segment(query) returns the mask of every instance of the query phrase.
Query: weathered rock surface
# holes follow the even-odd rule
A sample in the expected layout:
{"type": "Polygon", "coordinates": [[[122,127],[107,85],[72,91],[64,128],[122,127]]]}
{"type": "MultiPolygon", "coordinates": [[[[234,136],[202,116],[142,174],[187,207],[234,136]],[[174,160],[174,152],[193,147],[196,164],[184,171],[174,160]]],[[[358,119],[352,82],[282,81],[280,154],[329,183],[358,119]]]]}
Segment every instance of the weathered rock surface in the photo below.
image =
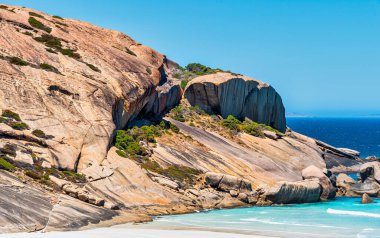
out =
{"type": "Polygon", "coordinates": [[[232,115],[241,119],[248,118],[259,123],[263,123],[273,127],[284,133],[286,128],[285,110],[280,95],[269,85],[254,79],[240,75],[228,73],[217,73],[215,74],[203,76],[193,79],[185,89],[185,96],[191,105],[197,105],[210,114],[219,114],[225,117],[232,115]]]}
{"type": "Polygon", "coordinates": [[[239,191],[244,192],[250,192],[252,191],[252,187],[250,182],[244,179],[241,179],[237,177],[230,175],[220,174],[212,172],[207,172],[205,175],[205,180],[206,184],[216,189],[218,189],[225,192],[229,192],[234,191],[233,193],[237,193],[236,196],[239,191]]]}
{"type": "Polygon", "coordinates": [[[329,178],[324,174],[322,170],[314,166],[309,166],[302,171],[302,175],[303,179],[314,179],[314,178],[318,179],[322,187],[321,199],[323,200],[332,199],[336,196],[336,190],[334,186],[332,184],[329,178]]]}
{"type": "Polygon", "coordinates": [[[360,175],[363,182],[368,178],[372,178],[378,182],[379,184],[380,182],[380,162],[371,162],[363,164],[360,168],[360,175]]]}
{"type": "Polygon", "coordinates": [[[344,148],[338,148],[339,150],[344,152],[345,153],[346,153],[355,157],[360,157],[360,152],[352,149],[344,148]]]}
{"type": "Polygon", "coordinates": [[[59,168],[84,170],[93,165],[99,165],[106,155],[116,129],[124,127],[130,120],[144,113],[161,113],[177,103],[183,92],[177,87],[166,87],[165,84],[176,85],[175,80],[170,75],[171,70],[176,64],[168,60],[161,54],[148,47],[141,45],[122,33],[94,26],[85,22],[68,19],[61,20],[31,9],[16,7],[12,7],[13,12],[0,8],[0,49],[0,109],[9,109],[19,114],[24,122],[30,126],[31,130],[40,129],[52,137],[45,141],[32,137],[28,131],[17,133],[0,127],[0,133],[18,140],[32,141],[43,146],[47,145],[51,154],[47,158],[50,164],[59,168]],[[28,24],[29,12],[39,13],[44,18],[38,17],[38,21],[52,29],[51,34],[36,28],[28,24]],[[9,63],[10,57],[17,57],[29,63],[26,67],[9,63]],[[54,39],[54,46],[35,40],[44,35],[54,39]],[[76,55],[72,57],[60,53],[59,47],[72,50],[76,55]],[[42,63],[54,67],[54,70],[46,70],[41,67],[42,63]]]}
{"type": "Polygon", "coordinates": [[[351,185],[355,184],[356,182],[355,180],[346,174],[342,173],[340,173],[337,177],[337,181],[336,183],[337,187],[341,187],[347,190],[351,187],[351,185]]]}
{"type": "Polygon", "coordinates": [[[264,194],[265,199],[277,204],[303,203],[308,203],[315,202],[319,201],[321,192],[321,188],[318,179],[309,179],[311,180],[306,180],[295,182],[279,182],[275,185],[267,189],[264,194]]]}
{"type": "Polygon", "coordinates": [[[362,196],[363,194],[367,194],[371,196],[378,196],[380,191],[380,184],[375,181],[374,179],[368,178],[365,182],[361,183],[356,183],[351,186],[350,187],[346,194],[348,196],[362,196]]]}
{"type": "Polygon", "coordinates": [[[364,204],[368,204],[373,203],[373,199],[367,194],[366,193],[362,195],[362,198],[361,203],[364,204]]]}

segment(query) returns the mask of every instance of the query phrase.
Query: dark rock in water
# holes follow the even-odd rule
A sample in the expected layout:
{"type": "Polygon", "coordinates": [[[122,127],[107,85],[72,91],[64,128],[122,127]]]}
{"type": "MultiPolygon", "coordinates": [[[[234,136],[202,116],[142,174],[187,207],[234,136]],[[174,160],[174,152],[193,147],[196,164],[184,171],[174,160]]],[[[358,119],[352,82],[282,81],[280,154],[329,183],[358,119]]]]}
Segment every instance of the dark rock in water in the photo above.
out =
{"type": "Polygon", "coordinates": [[[380,182],[380,162],[370,162],[363,164],[360,168],[360,175],[363,182],[367,180],[365,179],[371,178],[375,179],[379,184],[380,182]]]}
{"type": "Polygon", "coordinates": [[[360,196],[364,194],[367,194],[371,196],[378,196],[380,191],[380,185],[373,179],[369,178],[363,183],[356,183],[351,186],[347,192],[346,196],[360,196]]]}
{"type": "Polygon", "coordinates": [[[210,114],[219,114],[225,117],[232,115],[240,119],[248,118],[256,122],[265,124],[277,129],[282,132],[285,132],[286,128],[285,109],[280,96],[271,86],[257,80],[240,75],[228,73],[217,73],[196,78],[191,81],[185,91],[185,96],[191,105],[197,105],[210,114]]]}
{"type": "Polygon", "coordinates": [[[362,198],[361,203],[364,204],[368,204],[373,203],[373,199],[367,194],[366,193],[362,195],[362,198]]]}

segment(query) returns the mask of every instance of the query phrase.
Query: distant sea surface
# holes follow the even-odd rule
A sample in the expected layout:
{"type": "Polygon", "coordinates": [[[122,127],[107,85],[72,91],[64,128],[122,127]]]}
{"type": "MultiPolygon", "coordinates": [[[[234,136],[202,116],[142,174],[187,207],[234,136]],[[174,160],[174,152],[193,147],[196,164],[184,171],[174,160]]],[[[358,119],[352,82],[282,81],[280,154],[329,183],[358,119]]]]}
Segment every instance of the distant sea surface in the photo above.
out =
{"type": "Polygon", "coordinates": [[[300,118],[287,118],[287,125],[293,130],[300,133],[328,143],[336,147],[347,148],[353,149],[361,152],[361,157],[365,158],[365,157],[374,155],[380,158],[380,118],[376,117],[370,118],[300,118]]]}

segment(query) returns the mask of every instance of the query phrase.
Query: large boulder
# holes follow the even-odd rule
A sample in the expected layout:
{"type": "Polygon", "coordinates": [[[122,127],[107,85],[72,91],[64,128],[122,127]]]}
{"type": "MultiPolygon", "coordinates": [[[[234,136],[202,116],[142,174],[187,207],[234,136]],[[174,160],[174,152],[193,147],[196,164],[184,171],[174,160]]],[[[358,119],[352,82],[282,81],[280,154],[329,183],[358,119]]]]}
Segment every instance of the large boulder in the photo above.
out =
{"type": "Polygon", "coordinates": [[[336,189],[333,185],[330,180],[321,169],[317,168],[317,167],[312,165],[308,167],[302,171],[302,175],[303,179],[311,179],[315,178],[319,180],[319,182],[322,187],[321,199],[324,200],[331,199],[335,198],[336,194],[336,189]]]}
{"type": "Polygon", "coordinates": [[[239,178],[235,176],[211,172],[207,172],[205,175],[205,184],[208,185],[213,188],[220,190],[224,192],[229,192],[233,191],[233,193],[239,191],[244,193],[248,193],[252,191],[252,187],[251,183],[247,180],[239,178]]]}
{"type": "Polygon", "coordinates": [[[360,175],[363,182],[368,178],[372,178],[376,180],[379,184],[380,182],[380,162],[376,162],[378,161],[374,162],[371,162],[363,164],[360,168],[360,175]]]}
{"type": "Polygon", "coordinates": [[[337,187],[346,189],[346,190],[350,188],[352,185],[356,183],[356,181],[351,177],[346,174],[342,173],[341,173],[337,176],[337,180],[336,183],[337,187]]]}
{"type": "Polygon", "coordinates": [[[240,119],[248,118],[259,123],[263,123],[277,129],[282,132],[285,132],[286,128],[285,110],[280,96],[272,87],[267,84],[254,79],[240,75],[228,73],[217,73],[194,78],[189,84],[185,90],[185,96],[191,105],[198,105],[209,114],[219,114],[225,117],[232,115],[240,119]]]}
{"type": "Polygon", "coordinates": [[[380,184],[379,184],[373,179],[369,178],[363,183],[357,183],[352,185],[349,189],[346,194],[348,196],[362,196],[363,194],[367,194],[370,196],[379,196],[380,188],[380,184]]]}
{"type": "Polygon", "coordinates": [[[316,202],[320,200],[321,188],[318,179],[308,179],[303,181],[293,182],[279,182],[274,186],[268,187],[264,193],[265,199],[277,204],[303,203],[307,203],[316,202]]]}
{"type": "Polygon", "coordinates": [[[361,203],[364,204],[368,204],[373,203],[373,199],[367,194],[363,194],[362,197],[361,203]]]}

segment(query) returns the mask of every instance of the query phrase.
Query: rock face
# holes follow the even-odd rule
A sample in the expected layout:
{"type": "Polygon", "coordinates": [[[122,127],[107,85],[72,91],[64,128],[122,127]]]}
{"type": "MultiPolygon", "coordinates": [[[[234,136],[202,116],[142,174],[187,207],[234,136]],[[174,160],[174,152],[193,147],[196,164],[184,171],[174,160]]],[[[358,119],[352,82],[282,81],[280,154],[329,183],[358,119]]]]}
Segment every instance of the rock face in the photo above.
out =
{"type": "Polygon", "coordinates": [[[380,183],[380,162],[369,162],[371,163],[366,163],[361,166],[360,169],[360,175],[363,182],[367,180],[367,178],[371,178],[375,180],[379,183],[380,183]]]}
{"type": "MultiPolygon", "coordinates": [[[[178,87],[166,87],[165,84],[176,85],[175,81],[171,76],[171,68],[177,68],[176,64],[170,61],[163,55],[148,47],[142,45],[120,32],[105,29],[80,21],[55,18],[46,14],[27,8],[12,7],[13,12],[0,8],[0,30],[2,34],[0,41],[0,109],[10,109],[19,114],[32,130],[37,129],[43,130],[51,138],[46,140],[48,150],[45,154],[46,159],[51,165],[65,169],[76,169],[83,171],[92,165],[97,165],[105,158],[115,130],[123,127],[132,119],[144,113],[152,112],[158,114],[177,104],[183,92],[178,87]],[[28,21],[30,17],[29,12],[33,12],[43,16],[36,19],[51,29],[50,33],[30,25],[28,21]],[[24,66],[10,62],[17,57],[29,64],[24,66]]],[[[37,140],[25,133],[24,138],[30,140],[37,140]]]]}
{"type": "Polygon", "coordinates": [[[373,199],[369,196],[367,194],[363,194],[361,202],[363,204],[368,204],[373,203],[373,199]]]}
{"type": "Polygon", "coordinates": [[[197,105],[210,114],[219,114],[225,117],[232,115],[241,119],[248,118],[259,123],[263,123],[277,129],[282,132],[285,132],[286,128],[285,110],[280,95],[270,86],[264,83],[254,79],[240,75],[225,73],[218,73],[210,75],[202,76],[192,80],[185,90],[185,96],[191,105],[197,105]]]}
{"type": "Polygon", "coordinates": [[[318,179],[322,187],[322,192],[320,198],[323,200],[331,199],[335,198],[336,194],[336,190],[335,188],[328,177],[323,173],[323,171],[315,166],[309,166],[302,171],[302,175],[303,179],[314,179],[314,178],[318,179]]]}
{"type": "Polygon", "coordinates": [[[307,180],[295,182],[278,182],[275,186],[271,187],[266,191],[264,195],[265,199],[277,204],[303,203],[308,203],[315,202],[319,201],[321,192],[321,188],[318,179],[310,179],[312,180],[307,180]]]}

